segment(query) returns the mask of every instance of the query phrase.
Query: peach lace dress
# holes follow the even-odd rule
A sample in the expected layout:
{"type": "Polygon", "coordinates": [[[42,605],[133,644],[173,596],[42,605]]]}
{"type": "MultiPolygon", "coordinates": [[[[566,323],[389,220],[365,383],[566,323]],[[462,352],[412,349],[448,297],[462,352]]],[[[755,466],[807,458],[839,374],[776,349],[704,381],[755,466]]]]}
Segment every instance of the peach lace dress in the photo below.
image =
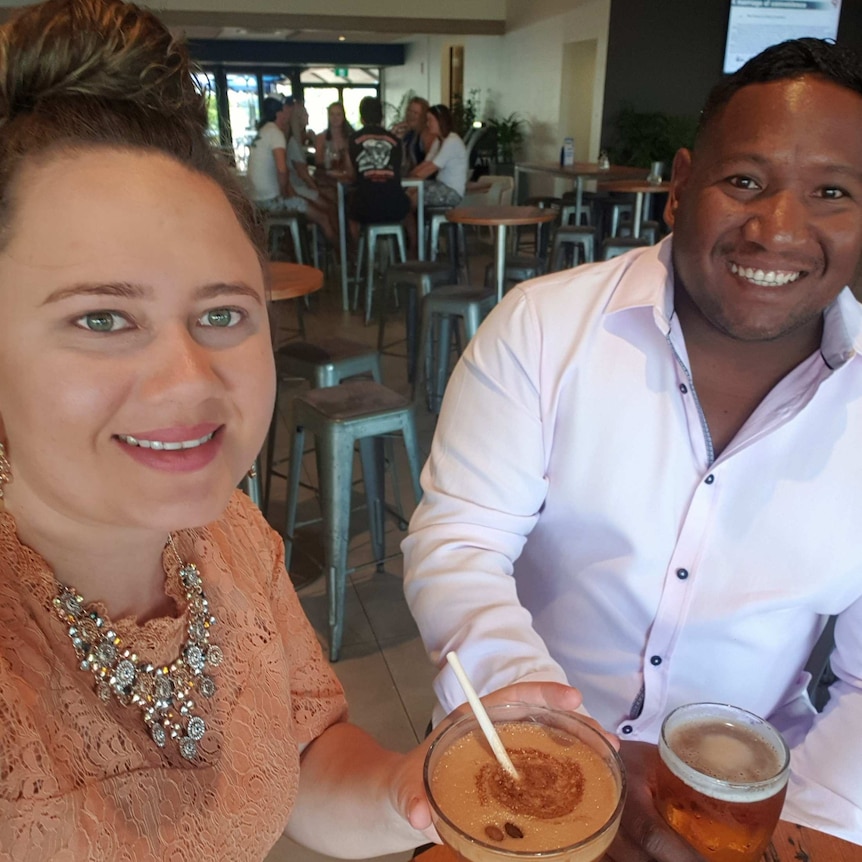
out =
{"type": "MultiPolygon", "coordinates": [[[[17,541],[13,519],[0,509],[0,859],[76,862],[231,860],[262,860],[284,828],[297,793],[300,748],[346,714],[342,690],[325,660],[284,569],[282,542],[243,493],[236,492],[222,519],[205,528],[181,532],[175,540],[181,557],[198,565],[212,612],[218,619],[211,638],[224,652],[224,662],[212,671],[217,692],[197,709],[207,723],[197,765],[183,759],[172,739],[161,750],[152,742],[138,708],[100,702],[91,673],[80,671],[71,641],[51,606],[57,584],[42,558],[17,541]]],[[[157,618],[140,626],[132,619],[112,621],[121,638],[144,659],[158,665],[175,659],[186,635],[175,560],[165,555],[166,591],[181,602],[176,617],[157,618]]]]}

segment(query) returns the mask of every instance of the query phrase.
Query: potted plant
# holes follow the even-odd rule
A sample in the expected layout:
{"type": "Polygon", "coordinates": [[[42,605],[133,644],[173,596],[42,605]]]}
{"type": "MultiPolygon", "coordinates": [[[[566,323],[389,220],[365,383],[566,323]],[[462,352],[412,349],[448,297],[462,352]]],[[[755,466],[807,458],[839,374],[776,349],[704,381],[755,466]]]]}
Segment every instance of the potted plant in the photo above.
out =
{"type": "Polygon", "coordinates": [[[523,142],[525,122],[517,113],[513,112],[507,116],[489,121],[495,133],[496,145],[497,173],[513,172],[515,159],[519,146],[523,142]]]}

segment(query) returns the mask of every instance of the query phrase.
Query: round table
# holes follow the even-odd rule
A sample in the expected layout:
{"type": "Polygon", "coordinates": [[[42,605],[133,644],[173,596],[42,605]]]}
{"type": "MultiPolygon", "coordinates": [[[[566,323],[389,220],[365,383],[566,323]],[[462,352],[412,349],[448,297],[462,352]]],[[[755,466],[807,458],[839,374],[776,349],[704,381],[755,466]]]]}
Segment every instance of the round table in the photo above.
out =
{"type": "Polygon", "coordinates": [[[497,301],[502,300],[505,277],[506,231],[508,226],[537,225],[553,221],[557,216],[556,210],[529,206],[514,206],[496,205],[492,206],[458,207],[446,211],[447,220],[460,224],[490,226],[497,228],[495,248],[496,252],[497,301]]]}
{"type": "Polygon", "coordinates": [[[300,298],[315,292],[323,287],[324,275],[322,271],[310,266],[296,263],[275,261],[268,264],[271,284],[269,299],[273,301],[277,301],[300,298]]]}
{"type": "Polygon", "coordinates": [[[671,187],[671,183],[667,181],[652,183],[645,180],[622,180],[599,183],[599,191],[635,194],[634,210],[632,222],[632,236],[638,238],[640,234],[645,198],[654,193],[667,193],[671,187]]]}

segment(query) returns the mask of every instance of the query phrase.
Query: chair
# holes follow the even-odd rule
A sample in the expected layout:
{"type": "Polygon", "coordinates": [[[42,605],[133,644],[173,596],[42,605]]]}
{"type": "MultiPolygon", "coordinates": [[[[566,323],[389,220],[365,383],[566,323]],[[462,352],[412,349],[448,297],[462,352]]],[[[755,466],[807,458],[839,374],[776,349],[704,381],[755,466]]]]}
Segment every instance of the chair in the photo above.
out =
{"type": "Polygon", "coordinates": [[[400,302],[405,312],[407,367],[408,382],[413,382],[415,376],[419,322],[419,308],[421,299],[437,287],[457,282],[456,274],[448,262],[426,261],[407,261],[407,262],[391,264],[386,274],[384,295],[379,305],[378,351],[382,354],[386,352],[398,342],[385,344],[385,328],[390,309],[390,303],[400,302]]]}
{"type": "Polygon", "coordinates": [[[378,241],[383,238],[394,238],[397,244],[401,262],[406,261],[406,246],[404,228],[401,222],[371,223],[362,225],[358,248],[356,274],[356,284],[353,303],[354,311],[357,307],[361,280],[362,265],[366,242],[368,249],[368,255],[366,271],[365,319],[367,325],[370,321],[371,317],[377,245],[378,241]]]}
{"type": "Polygon", "coordinates": [[[607,260],[623,254],[635,248],[644,247],[651,245],[646,238],[641,237],[637,238],[631,237],[609,237],[602,242],[602,260],[607,260]]]}
{"type": "Polygon", "coordinates": [[[568,266],[569,253],[571,253],[572,267],[580,262],[593,262],[595,258],[595,244],[596,228],[585,225],[572,225],[562,224],[555,231],[550,259],[550,271],[560,271],[568,266]]]}
{"type": "MultiPolygon", "coordinates": [[[[463,344],[474,336],[480,324],[497,302],[496,290],[479,289],[454,285],[439,288],[428,294],[422,301],[421,324],[418,371],[414,385],[414,394],[427,386],[426,403],[431,412],[438,413],[448,373],[449,354],[453,332],[452,324],[463,326],[463,344]],[[437,331],[435,356],[434,341],[435,322],[437,331]]],[[[456,328],[460,354],[460,334],[456,328]]]]}
{"type": "Polygon", "coordinates": [[[436,261],[439,253],[439,240],[441,227],[446,229],[449,234],[448,249],[450,266],[456,271],[462,271],[465,283],[469,279],[466,236],[463,224],[457,224],[449,221],[446,214],[450,208],[426,207],[425,211],[426,217],[425,222],[429,229],[430,233],[428,260],[436,261]]]}
{"type": "Polygon", "coordinates": [[[284,233],[289,232],[291,237],[295,262],[300,263],[305,263],[309,257],[304,240],[306,221],[299,213],[264,213],[265,222],[268,240],[269,259],[277,260],[280,258],[281,244],[284,233]]]}
{"type": "MultiPolygon", "coordinates": [[[[348,339],[333,337],[319,340],[315,343],[303,342],[290,342],[275,350],[276,374],[278,383],[305,379],[317,388],[331,387],[349,378],[368,374],[379,384],[382,379],[379,353],[363,344],[348,339]]],[[[274,460],[280,403],[279,388],[277,384],[274,409],[267,440],[266,459],[267,469],[264,477],[263,500],[263,511],[268,510],[272,476],[287,477],[277,470],[278,465],[274,460]]]]}
{"type": "MultiPolygon", "coordinates": [[[[531,255],[507,255],[504,273],[504,285],[516,284],[537,277],[545,273],[545,261],[539,257],[531,255]]],[[[490,263],[486,266],[484,284],[485,288],[496,288],[495,271],[495,263],[490,263]]]]}
{"type": "Polygon", "coordinates": [[[384,553],[383,517],[384,509],[382,435],[399,433],[403,436],[416,502],[421,494],[419,479],[420,466],[413,407],[405,398],[373,381],[353,381],[335,386],[314,390],[295,399],[285,535],[286,566],[290,564],[294,536],[305,432],[315,435],[324,533],[324,559],[329,610],[329,657],[333,662],[338,660],[343,636],[345,592],[350,519],[354,444],[359,444],[375,559],[380,570],[384,553]]]}

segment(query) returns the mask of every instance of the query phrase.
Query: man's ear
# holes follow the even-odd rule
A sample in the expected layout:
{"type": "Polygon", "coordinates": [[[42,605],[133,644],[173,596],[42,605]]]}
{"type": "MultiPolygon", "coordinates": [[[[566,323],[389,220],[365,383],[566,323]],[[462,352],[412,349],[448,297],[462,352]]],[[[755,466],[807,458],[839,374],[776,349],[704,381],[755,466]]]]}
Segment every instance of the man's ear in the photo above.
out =
{"type": "Polygon", "coordinates": [[[691,149],[683,148],[677,151],[674,158],[672,168],[671,185],[664,213],[664,218],[669,227],[673,229],[677,210],[692,169],[693,155],[691,149]]]}

